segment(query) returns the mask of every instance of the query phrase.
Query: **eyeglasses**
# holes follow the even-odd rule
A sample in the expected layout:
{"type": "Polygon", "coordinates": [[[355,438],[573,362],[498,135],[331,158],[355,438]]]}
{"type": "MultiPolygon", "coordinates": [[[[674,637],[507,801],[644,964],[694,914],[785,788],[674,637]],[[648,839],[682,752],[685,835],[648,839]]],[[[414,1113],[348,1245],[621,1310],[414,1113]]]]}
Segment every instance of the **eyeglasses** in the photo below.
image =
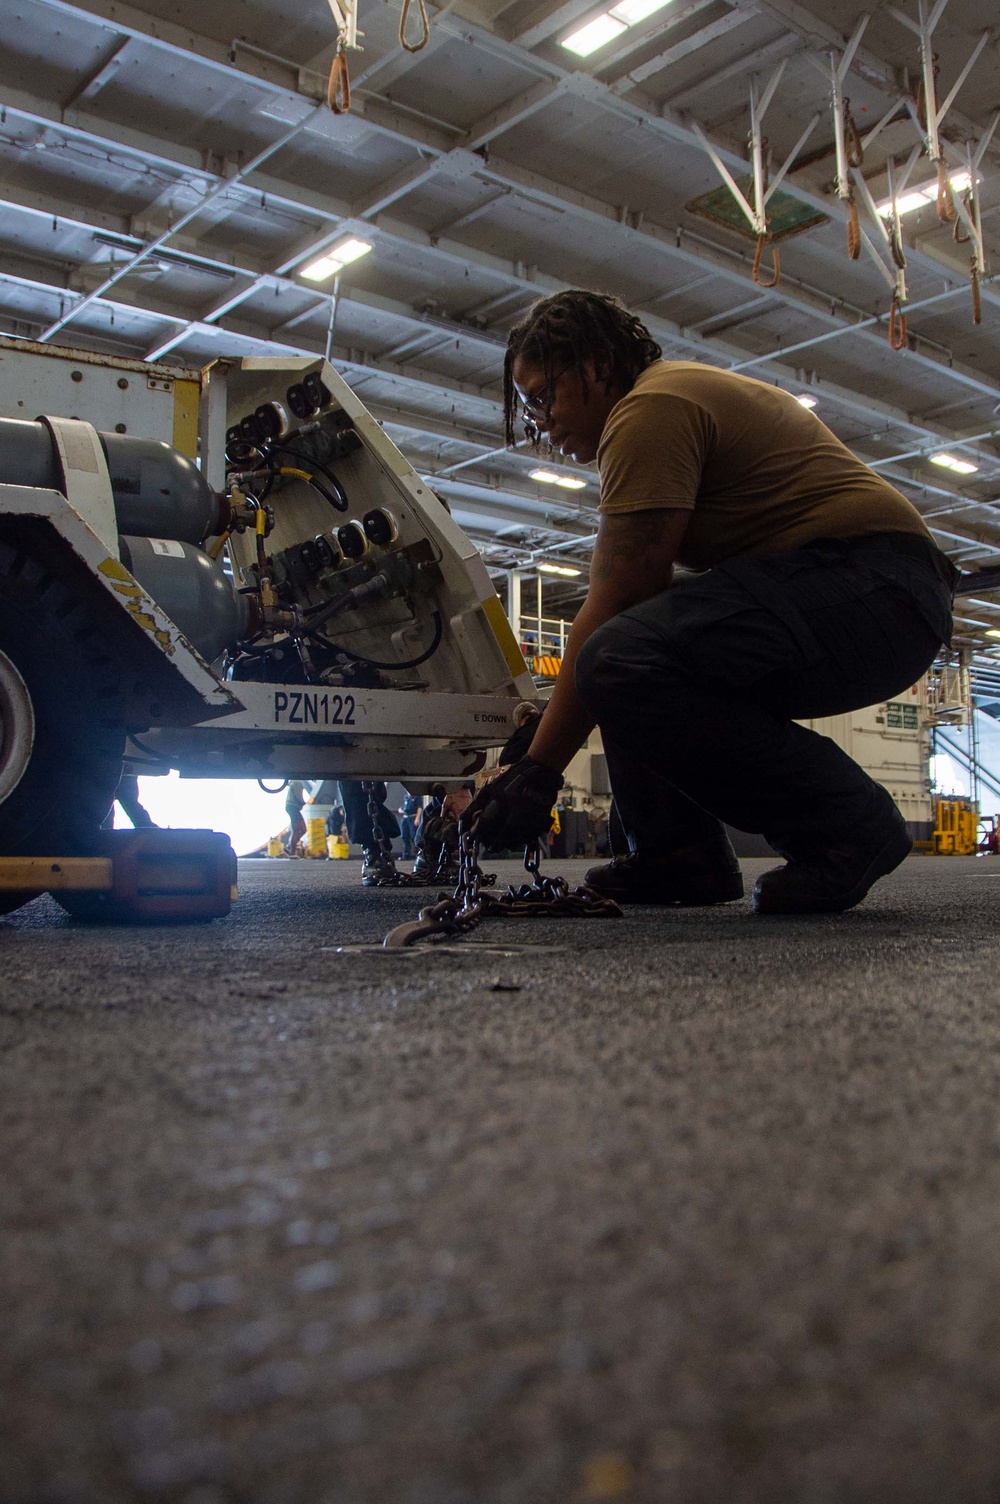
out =
{"type": "Polygon", "coordinates": [[[526,395],[522,400],[523,418],[534,425],[547,423],[554,400],[556,384],[563,374],[572,368],[574,362],[570,362],[554,374],[539,393],[526,395]]]}

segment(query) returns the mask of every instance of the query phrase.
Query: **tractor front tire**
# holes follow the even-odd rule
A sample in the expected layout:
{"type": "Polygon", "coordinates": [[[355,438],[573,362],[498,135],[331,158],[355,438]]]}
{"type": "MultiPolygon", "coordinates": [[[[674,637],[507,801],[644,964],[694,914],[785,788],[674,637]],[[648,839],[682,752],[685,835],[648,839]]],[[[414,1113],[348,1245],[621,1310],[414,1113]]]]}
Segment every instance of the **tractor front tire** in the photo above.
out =
{"type": "MultiPolygon", "coordinates": [[[[113,660],[102,651],[100,633],[67,581],[26,553],[0,541],[0,856],[72,856],[89,854],[112,802],[121,774],[125,732],[114,716],[119,699],[113,660]]],[[[0,889],[0,914],[29,901],[35,894],[0,889]]]]}

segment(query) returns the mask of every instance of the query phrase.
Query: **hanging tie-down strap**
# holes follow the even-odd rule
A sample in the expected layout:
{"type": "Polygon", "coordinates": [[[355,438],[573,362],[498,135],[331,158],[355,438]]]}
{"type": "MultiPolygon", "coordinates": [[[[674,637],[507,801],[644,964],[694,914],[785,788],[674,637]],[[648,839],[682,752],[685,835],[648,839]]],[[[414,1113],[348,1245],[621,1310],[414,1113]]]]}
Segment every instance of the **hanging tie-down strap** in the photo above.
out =
{"type": "Polygon", "coordinates": [[[766,289],[777,286],[781,277],[779,252],[771,239],[770,233],[758,235],[753,265],[753,281],[759,286],[766,289]],[[765,245],[770,243],[773,262],[772,274],[769,279],[761,276],[760,271],[765,245]]]}
{"type": "Polygon", "coordinates": [[[341,115],[349,112],[351,103],[350,80],[345,46],[342,34],[338,39],[330,74],[327,97],[329,105],[334,114],[341,115]]]}
{"type": "Polygon", "coordinates": [[[398,38],[399,44],[409,53],[417,53],[427,46],[430,36],[430,23],[424,0],[417,0],[421,30],[417,39],[412,42],[407,39],[406,30],[413,0],[403,0],[400,18],[398,38]]]}

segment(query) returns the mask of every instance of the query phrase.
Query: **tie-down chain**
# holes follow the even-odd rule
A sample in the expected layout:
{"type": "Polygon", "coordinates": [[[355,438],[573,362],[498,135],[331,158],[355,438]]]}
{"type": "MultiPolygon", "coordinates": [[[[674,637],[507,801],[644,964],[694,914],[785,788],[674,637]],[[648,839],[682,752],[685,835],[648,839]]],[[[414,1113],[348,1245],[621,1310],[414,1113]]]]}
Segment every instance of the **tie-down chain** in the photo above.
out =
{"type": "Polygon", "coordinates": [[[479,843],[474,827],[459,836],[459,877],[453,896],[442,895],[438,902],[421,909],[418,918],[399,925],[386,936],[382,946],[387,949],[405,948],[423,940],[440,941],[472,931],[485,917],[559,917],[606,918],[622,916],[622,910],[616,902],[583,885],[572,889],[563,877],[545,877],[540,871],[539,843],[536,839],[525,848],[524,866],[532,881],[498,894],[482,892],[483,887],[495,878],[483,873],[479,865],[479,843]]]}

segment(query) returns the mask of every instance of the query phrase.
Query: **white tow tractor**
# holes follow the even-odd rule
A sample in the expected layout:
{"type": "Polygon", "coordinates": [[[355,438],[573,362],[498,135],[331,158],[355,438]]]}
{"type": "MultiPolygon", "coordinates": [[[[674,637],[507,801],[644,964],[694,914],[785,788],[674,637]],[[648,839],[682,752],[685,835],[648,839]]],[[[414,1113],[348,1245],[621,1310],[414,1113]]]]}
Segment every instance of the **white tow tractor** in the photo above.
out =
{"type": "MultiPolygon", "coordinates": [[[[0,418],[0,857],[87,856],[124,768],[201,777],[395,778],[404,781],[469,777],[513,730],[517,706],[536,699],[535,687],[479,553],[344,381],[323,359],[252,359],[216,362],[201,385],[199,464],[163,441],[106,432],[76,417],[0,418]]],[[[0,913],[25,898],[0,890],[0,913]]]]}

